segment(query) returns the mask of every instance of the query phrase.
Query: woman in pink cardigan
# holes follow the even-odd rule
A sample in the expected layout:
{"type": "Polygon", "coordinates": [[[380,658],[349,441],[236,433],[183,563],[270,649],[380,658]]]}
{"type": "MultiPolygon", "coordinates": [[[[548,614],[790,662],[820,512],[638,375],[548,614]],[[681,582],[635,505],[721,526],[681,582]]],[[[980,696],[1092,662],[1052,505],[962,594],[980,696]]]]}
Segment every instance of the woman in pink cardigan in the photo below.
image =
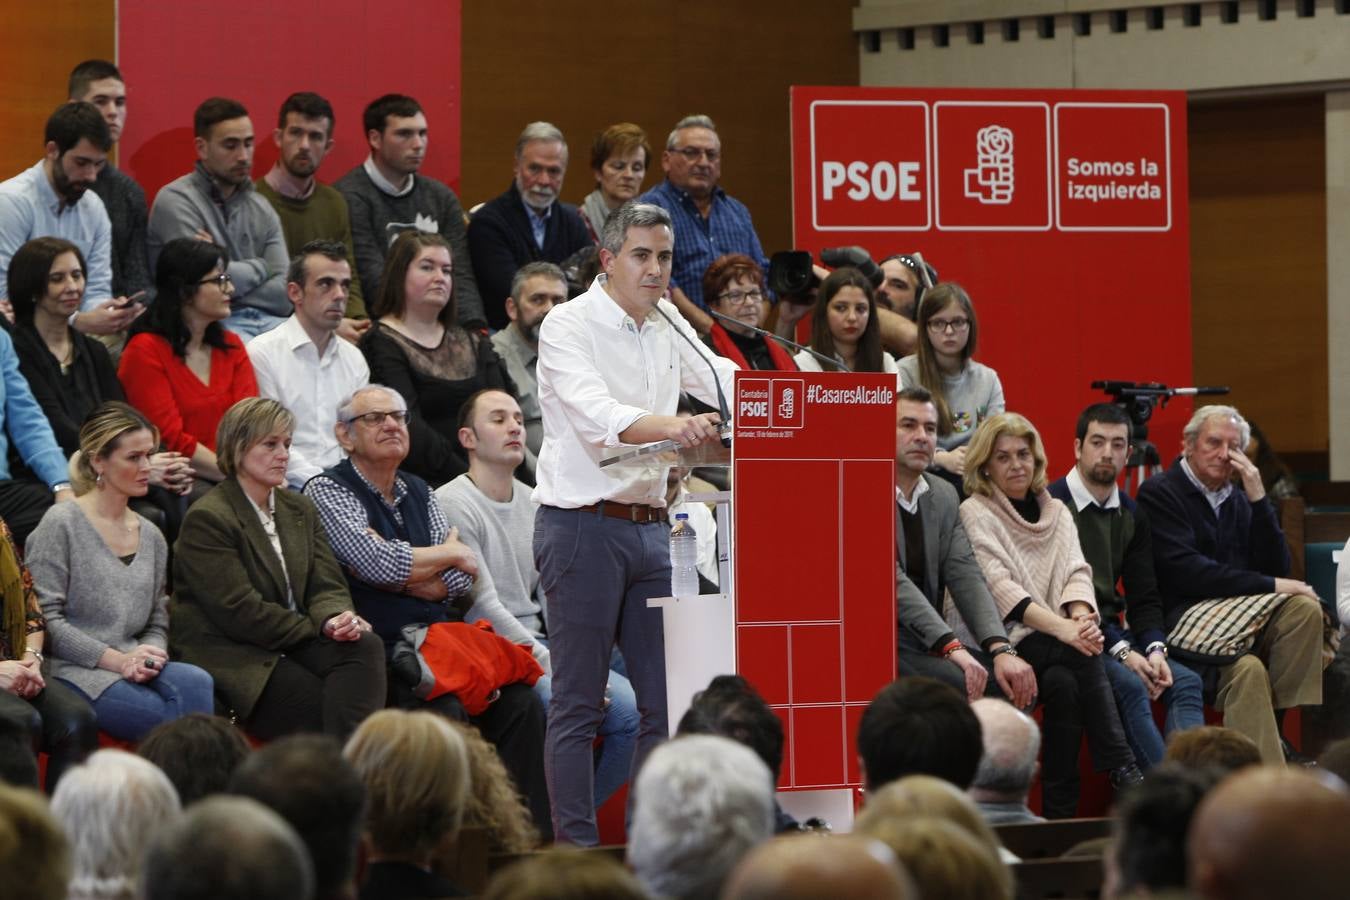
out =
{"type": "Polygon", "coordinates": [[[1016,651],[1034,668],[1038,681],[1040,702],[1044,704],[1042,785],[1044,815],[1048,818],[1070,818],[1078,813],[1078,752],[1085,729],[1095,769],[1109,772],[1112,785],[1118,789],[1142,780],[1126,738],[1102,662],[1103,636],[1099,626],[1090,566],[1084,560],[1070,510],[1046,492],[1046,457],[1038,433],[1028,420],[1016,413],[1002,413],[980,424],[967,450],[964,481],[969,498],[960,507],[961,520],[1016,651]]]}

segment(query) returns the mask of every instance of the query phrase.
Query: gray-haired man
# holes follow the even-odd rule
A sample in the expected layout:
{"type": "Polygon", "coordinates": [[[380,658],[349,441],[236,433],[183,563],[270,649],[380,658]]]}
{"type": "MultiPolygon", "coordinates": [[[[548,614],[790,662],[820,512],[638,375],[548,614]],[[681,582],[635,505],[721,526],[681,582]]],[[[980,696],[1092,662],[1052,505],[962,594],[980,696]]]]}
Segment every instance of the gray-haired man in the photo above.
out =
{"type": "Polygon", "coordinates": [[[512,185],[503,194],[484,204],[473,216],[468,233],[468,242],[489,325],[498,330],[509,323],[504,303],[511,293],[512,277],[521,266],[534,261],[560,263],[592,243],[585,225],[574,206],[558,202],[568,161],[568,149],[562,132],[550,123],[541,121],[527,124],[516,143],[512,185]]]}

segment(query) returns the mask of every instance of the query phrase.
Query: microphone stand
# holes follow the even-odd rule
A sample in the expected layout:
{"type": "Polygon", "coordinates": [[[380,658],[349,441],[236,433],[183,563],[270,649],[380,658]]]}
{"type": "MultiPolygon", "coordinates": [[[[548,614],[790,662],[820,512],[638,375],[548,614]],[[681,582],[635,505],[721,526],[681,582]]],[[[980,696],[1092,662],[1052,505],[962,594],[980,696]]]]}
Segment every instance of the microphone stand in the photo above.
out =
{"type": "Polygon", "coordinates": [[[653,308],[670,324],[671,328],[685,340],[694,350],[696,355],[706,363],[710,370],[715,388],[723,430],[721,441],[724,447],[730,448],[731,444],[731,436],[730,429],[732,421],[725,395],[720,380],[719,374],[712,362],[702,351],[697,343],[676,326],[672,319],[658,305],[653,308]]]}
{"type": "Polygon", "coordinates": [[[742,321],[708,308],[704,311],[718,320],[737,325],[749,330],[756,335],[773,340],[799,351],[804,351],[818,360],[836,367],[841,371],[846,372],[852,371],[840,360],[831,358],[808,347],[765,329],[750,325],[742,321]]]}

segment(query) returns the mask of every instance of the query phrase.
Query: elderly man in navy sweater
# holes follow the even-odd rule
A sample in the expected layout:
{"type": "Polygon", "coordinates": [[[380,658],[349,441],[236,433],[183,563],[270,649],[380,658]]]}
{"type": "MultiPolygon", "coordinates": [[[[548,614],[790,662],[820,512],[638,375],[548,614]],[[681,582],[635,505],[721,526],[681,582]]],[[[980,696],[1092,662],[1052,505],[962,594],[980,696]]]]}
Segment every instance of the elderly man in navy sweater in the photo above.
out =
{"type": "Polygon", "coordinates": [[[1287,576],[1291,560],[1271,501],[1266,497],[1259,472],[1242,452],[1250,439],[1250,426],[1232,406],[1208,406],[1198,409],[1183,431],[1183,455],[1165,472],[1149,479],[1139,490],[1138,502],[1152,524],[1154,560],[1172,652],[1200,668],[1226,726],[1242,731],[1258,744],[1264,763],[1282,764],[1292,752],[1278,731],[1285,708],[1321,703],[1323,615],[1313,588],[1287,576]]]}

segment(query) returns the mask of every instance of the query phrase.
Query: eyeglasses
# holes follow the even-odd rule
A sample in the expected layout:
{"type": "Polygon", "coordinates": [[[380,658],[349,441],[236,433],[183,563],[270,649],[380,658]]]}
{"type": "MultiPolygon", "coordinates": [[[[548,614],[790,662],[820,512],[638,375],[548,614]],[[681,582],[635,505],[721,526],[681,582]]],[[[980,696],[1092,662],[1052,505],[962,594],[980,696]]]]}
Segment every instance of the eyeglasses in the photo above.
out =
{"type": "Polygon", "coordinates": [[[930,319],[927,323],[927,327],[930,332],[936,334],[944,333],[949,330],[958,334],[967,331],[970,324],[970,320],[966,318],[955,318],[950,320],[936,319],[930,319]]]}
{"type": "Polygon", "coordinates": [[[743,302],[758,303],[763,299],[764,295],[760,290],[756,289],[748,291],[732,290],[718,295],[718,299],[725,301],[732,305],[738,305],[743,302]]]}
{"type": "Polygon", "coordinates": [[[232,279],[228,272],[223,272],[218,275],[204,279],[198,282],[199,285],[216,284],[223,289],[227,284],[232,284],[232,279]]]}
{"type": "Polygon", "coordinates": [[[689,146],[681,148],[671,148],[673,152],[678,153],[691,163],[697,162],[701,158],[705,157],[709,163],[716,163],[720,157],[720,150],[716,149],[707,149],[689,146]]]}
{"type": "Polygon", "coordinates": [[[407,423],[408,414],[406,410],[393,410],[391,411],[374,411],[353,416],[347,419],[345,423],[350,424],[359,420],[368,426],[375,427],[382,425],[386,418],[391,418],[397,424],[402,425],[407,423]]]}

